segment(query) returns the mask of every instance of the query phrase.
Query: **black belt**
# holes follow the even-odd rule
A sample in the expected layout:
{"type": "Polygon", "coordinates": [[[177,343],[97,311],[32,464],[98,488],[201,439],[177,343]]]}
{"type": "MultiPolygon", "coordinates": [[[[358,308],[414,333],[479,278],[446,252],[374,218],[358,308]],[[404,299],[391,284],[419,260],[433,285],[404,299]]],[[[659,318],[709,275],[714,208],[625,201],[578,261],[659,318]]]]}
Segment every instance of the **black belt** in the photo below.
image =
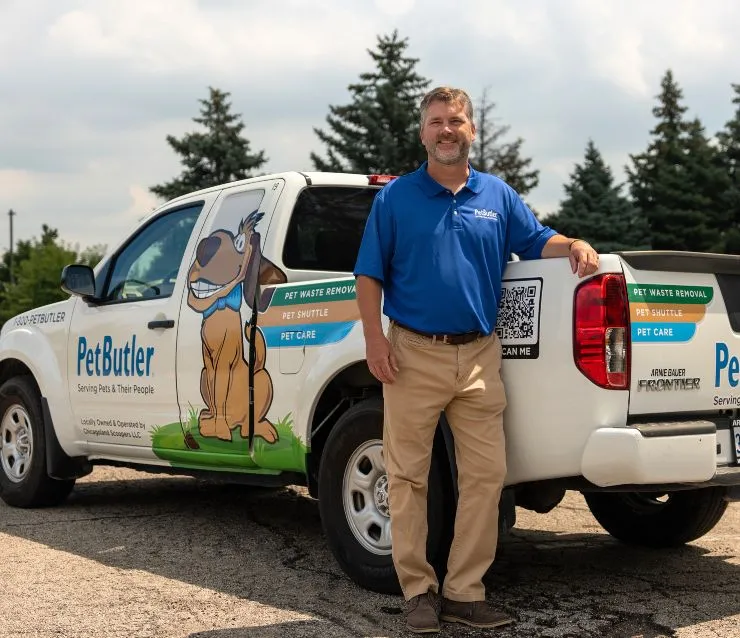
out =
{"type": "Polygon", "coordinates": [[[486,335],[478,331],[454,334],[436,334],[423,332],[404,325],[394,320],[394,323],[400,327],[408,331],[427,338],[431,339],[433,343],[438,341],[445,344],[456,345],[466,344],[486,335]]]}

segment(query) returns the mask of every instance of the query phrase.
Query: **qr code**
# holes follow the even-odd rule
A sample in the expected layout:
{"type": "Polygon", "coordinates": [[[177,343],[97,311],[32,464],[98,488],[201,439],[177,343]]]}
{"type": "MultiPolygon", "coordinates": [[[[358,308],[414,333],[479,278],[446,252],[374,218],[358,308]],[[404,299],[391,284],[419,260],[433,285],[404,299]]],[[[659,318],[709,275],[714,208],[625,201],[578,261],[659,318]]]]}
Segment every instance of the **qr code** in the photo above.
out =
{"type": "Polygon", "coordinates": [[[502,289],[502,293],[498,316],[496,331],[502,342],[536,343],[538,339],[538,326],[541,284],[539,280],[523,282],[507,282],[502,289]]]}

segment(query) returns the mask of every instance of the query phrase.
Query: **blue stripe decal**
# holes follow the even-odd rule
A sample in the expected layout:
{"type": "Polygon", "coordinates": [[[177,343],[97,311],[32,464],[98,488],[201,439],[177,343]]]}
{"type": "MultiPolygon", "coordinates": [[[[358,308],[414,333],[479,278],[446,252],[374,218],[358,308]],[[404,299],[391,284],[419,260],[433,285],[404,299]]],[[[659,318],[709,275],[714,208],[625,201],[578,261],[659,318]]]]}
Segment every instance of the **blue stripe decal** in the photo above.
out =
{"type": "Polygon", "coordinates": [[[685,342],[690,340],[694,336],[696,329],[696,324],[692,323],[669,323],[647,322],[636,322],[632,324],[632,342],[685,342]]]}
{"type": "Polygon", "coordinates": [[[325,345],[342,341],[350,332],[357,321],[348,322],[318,323],[289,325],[285,326],[264,326],[260,328],[264,335],[267,347],[296,347],[325,345]]]}

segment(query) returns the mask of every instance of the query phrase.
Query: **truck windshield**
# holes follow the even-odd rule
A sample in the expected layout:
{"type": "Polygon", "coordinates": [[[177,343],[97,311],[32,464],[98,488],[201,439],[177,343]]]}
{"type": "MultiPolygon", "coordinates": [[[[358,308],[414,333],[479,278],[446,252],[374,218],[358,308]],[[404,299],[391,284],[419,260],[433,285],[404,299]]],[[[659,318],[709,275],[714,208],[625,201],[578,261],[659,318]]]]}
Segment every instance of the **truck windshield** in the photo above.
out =
{"type": "Polygon", "coordinates": [[[354,268],[367,217],[379,188],[374,187],[311,186],[303,190],[298,197],[291,218],[283,251],[283,262],[286,267],[292,269],[351,273],[354,268]]]}

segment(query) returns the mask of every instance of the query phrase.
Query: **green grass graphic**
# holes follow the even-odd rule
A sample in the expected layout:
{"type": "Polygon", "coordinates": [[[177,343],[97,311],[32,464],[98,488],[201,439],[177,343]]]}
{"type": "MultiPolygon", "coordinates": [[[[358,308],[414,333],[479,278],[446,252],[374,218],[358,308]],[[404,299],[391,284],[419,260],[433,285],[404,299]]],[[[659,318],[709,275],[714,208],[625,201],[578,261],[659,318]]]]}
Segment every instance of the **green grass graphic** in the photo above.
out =
{"type": "Polygon", "coordinates": [[[279,440],[275,443],[269,444],[262,438],[254,438],[254,459],[258,466],[268,468],[301,471],[305,471],[305,458],[308,450],[301,440],[295,436],[293,429],[292,412],[273,424],[278,432],[279,440]]]}
{"type": "Polygon", "coordinates": [[[152,449],[159,458],[169,461],[174,467],[228,471],[244,471],[253,473],[276,474],[284,470],[304,472],[307,447],[295,435],[292,428],[293,423],[291,413],[274,423],[280,439],[271,445],[259,437],[255,437],[253,444],[253,458],[249,456],[248,440],[241,437],[239,428],[232,429],[232,441],[225,441],[215,438],[201,436],[198,429],[198,412],[190,405],[187,423],[177,422],[155,427],[152,432],[152,449]]]}

